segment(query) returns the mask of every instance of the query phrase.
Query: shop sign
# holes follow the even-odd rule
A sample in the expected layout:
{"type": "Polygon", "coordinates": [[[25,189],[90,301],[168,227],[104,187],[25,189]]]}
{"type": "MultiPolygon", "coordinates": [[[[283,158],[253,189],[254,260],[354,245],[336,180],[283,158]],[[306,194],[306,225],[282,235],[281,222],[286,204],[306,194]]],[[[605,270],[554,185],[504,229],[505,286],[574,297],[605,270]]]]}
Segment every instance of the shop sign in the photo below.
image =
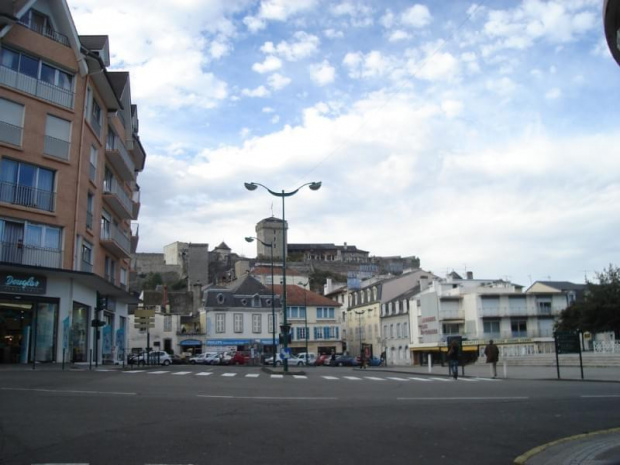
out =
{"type": "Polygon", "coordinates": [[[10,273],[0,273],[0,292],[13,292],[29,294],[46,294],[46,277],[42,276],[10,273]]]}

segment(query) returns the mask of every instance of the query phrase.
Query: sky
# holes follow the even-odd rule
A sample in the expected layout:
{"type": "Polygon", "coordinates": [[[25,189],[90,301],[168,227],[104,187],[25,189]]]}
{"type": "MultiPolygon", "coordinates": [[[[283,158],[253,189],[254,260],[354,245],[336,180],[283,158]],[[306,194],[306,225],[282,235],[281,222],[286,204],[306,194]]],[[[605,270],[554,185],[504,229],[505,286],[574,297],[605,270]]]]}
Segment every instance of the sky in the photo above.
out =
{"type": "Polygon", "coordinates": [[[620,265],[620,111],[620,70],[604,41],[601,0],[443,1],[357,0],[174,0],[135,0],[68,0],[79,35],[109,35],[112,69],[130,71],[132,99],[138,106],[141,140],[148,156],[138,180],[141,192],[138,252],[163,252],[163,246],[177,241],[208,244],[211,250],[223,241],[240,256],[256,257],[256,246],[245,242],[261,219],[282,216],[282,201],[262,188],[249,192],[243,183],[256,181],[276,192],[291,191],[308,182],[322,181],[322,188],[316,192],[304,187],[285,201],[289,243],[347,243],[376,256],[418,256],[424,269],[439,275],[472,271],[476,278],[505,279],[526,286],[537,280],[585,282],[612,265],[620,265]]]}

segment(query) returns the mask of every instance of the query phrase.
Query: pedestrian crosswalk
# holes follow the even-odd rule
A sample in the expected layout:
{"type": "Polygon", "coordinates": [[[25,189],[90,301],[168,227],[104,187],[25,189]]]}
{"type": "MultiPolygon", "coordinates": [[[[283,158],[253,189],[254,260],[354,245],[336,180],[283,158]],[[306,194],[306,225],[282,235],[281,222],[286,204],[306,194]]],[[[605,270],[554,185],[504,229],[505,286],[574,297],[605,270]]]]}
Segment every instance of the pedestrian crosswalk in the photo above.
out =
{"type": "Polygon", "coordinates": [[[254,373],[230,372],[221,372],[207,371],[203,372],[160,370],[126,370],[121,373],[129,375],[137,375],[141,374],[154,375],[191,376],[228,378],[240,378],[255,379],[259,378],[278,379],[291,378],[300,380],[315,379],[323,379],[329,381],[366,381],[379,382],[390,381],[402,383],[452,382],[456,381],[475,382],[493,382],[500,381],[499,379],[476,377],[461,377],[455,380],[450,377],[426,377],[402,375],[398,376],[353,376],[347,375],[337,376],[316,374],[311,376],[298,374],[293,374],[289,377],[282,374],[254,373]]]}

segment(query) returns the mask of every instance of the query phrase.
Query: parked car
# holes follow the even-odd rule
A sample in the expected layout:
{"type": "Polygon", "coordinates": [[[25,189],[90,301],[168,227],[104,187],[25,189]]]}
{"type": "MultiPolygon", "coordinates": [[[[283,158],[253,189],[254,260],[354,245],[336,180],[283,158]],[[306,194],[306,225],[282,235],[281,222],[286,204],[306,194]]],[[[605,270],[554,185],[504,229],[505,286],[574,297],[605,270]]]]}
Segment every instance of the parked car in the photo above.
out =
{"type": "Polygon", "coordinates": [[[175,354],[171,354],[172,364],[185,364],[186,362],[186,360],[180,356],[175,354]]]}
{"type": "Polygon", "coordinates": [[[167,366],[173,363],[173,357],[165,351],[153,351],[147,354],[145,353],[135,355],[128,360],[129,364],[136,364],[140,366],[144,366],[147,362],[150,364],[159,364],[167,366]]]}
{"type": "Polygon", "coordinates": [[[297,355],[295,356],[304,361],[304,365],[314,365],[316,360],[316,354],[312,353],[308,353],[302,352],[304,353],[295,354],[297,355]]]}
{"type": "Polygon", "coordinates": [[[230,365],[243,365],[248,364],[250,360],[250,356],[244,352],[238,351],[233,354],[233,355],[230,361],[229,362],[230,365]]]}
{"type": "Polygon", "coordinates": [[[215,364],[224,365],[229,365],[232,359],[233,355],[231,352],[220,352],[217,357],[218,357],[218,362],[215,364]]]}
{"type": "MultiPolygon", "coordinates": [[[[380,366],[381,364],[381,359],[375,356],[371,356],[367,361],[367,366],[380,366]]],[[[356,359],[356,363],[357,365],[361,365],[361,357],[357,355],[356,359]]]]}
{"type": "Polygon", "coordinates": [[[322,366],[325,364],[325,360],[329,360],[329,356],[325,354],[322,354],[318,356],[314,362],[314,365],[317,366],[322,366]]]}
{"type": "Polygon", "coordinates": [[[357,361],[355,357],[347,355],[339,355],[341,356],[337,356],[335,360],[330,360],[330,366],[340,366],[338,367],[347,366],[355,366],[357,365],[357,361]]]}
{"type": "MultiPolygon", "coordinates": [[[[304,360],[294,356],[290,356],[289,358],[288,356],[288,366],[302,366],[306,363],[305,362],[304,360]]],[[[276,366],[282,366],[283,364],[283,360],[279,354],[277,354],[276,357],[276,366]]],[[[265,360],[265,365],[269,366],[273,366],[273,357],[270,357],[265,360]]]]}
{"type": "Polygon", "coordinates": [[[189,361],[191,365],[192,364],[209,364],[209,360],[212,358],[217,356],[219,354],[216,352],[206,352],[190,357],[189,361]]]}

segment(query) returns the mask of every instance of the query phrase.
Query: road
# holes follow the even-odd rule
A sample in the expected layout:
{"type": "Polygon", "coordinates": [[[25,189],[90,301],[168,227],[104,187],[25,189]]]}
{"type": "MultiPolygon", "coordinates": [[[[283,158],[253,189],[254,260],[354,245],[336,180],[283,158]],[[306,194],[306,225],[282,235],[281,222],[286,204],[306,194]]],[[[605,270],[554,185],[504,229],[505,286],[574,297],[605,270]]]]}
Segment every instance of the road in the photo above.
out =
{"type": "Polygon", "coordinates": [[[305,375],[277,377],[253,367],[174,366],[130,371],[0,370],[0,464],[216,464],[267,464],[291,462],[297,464],[511,464],[515,457],[536,446],[565,436],[620,426],[620,383],[600,382],[466,378],[455,381],[443,376],[432,376],[369,372],[357,369],[323,367],[306,369],[305,375]]]}

